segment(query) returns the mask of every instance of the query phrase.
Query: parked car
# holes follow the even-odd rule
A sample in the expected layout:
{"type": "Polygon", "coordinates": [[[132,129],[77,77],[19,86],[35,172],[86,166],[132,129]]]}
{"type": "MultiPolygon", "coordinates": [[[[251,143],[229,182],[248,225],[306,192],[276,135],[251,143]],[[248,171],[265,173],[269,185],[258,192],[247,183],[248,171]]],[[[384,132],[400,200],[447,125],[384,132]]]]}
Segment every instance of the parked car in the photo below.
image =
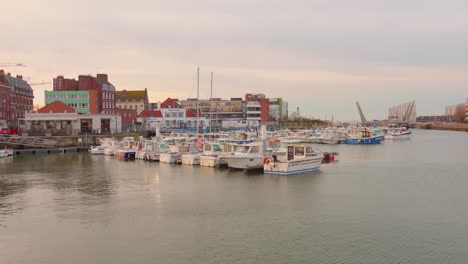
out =
{"type": "Polygon", "coordinates": [[[4,127],[2,128],[0,128],[0,135],[18,135],[18,130],[16,129],[12,129],[4,127]]]}

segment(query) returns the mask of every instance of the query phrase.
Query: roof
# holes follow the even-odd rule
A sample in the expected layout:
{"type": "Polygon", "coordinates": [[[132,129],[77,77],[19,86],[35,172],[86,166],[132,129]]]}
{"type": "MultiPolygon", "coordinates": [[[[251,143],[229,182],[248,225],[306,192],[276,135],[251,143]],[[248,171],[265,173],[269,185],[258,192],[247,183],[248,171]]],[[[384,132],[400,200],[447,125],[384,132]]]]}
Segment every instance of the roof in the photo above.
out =
{"type": "Polygon", "coordinates": [[[170,98],[168,98],[163,102],[161,104],[161,108],[181,108],[180,104],[175,100],[170,98]]]}
{"type": "Polygon", "coordinates": [[[162,115],[161,110],[144,110],[140,113],[140,117],[161,117],[162,119],[162,115]]]}
{"type": "MultiPolygon", "coordinates": [[[[197,117],[197,113],[196,109],[187,109],[186,112],[186,117],[197,117]]],[[[198,111],[199,113],[198,117],[202,117],[203,116],[201,110],[198,111]]]]}
{"type": "Polygon", "coordinates": [[[75,113],[76,111],[75,109],[60,101],[55,101],[37,110],[38,113],[75,113]]]}
{"type": "Polygon", "coordinates": [[[122,99],[135,99],[144,100],[147,95],[146,90],[123,90],[121,91],[116,91],[115,94],[117,100],[122,99]]]}

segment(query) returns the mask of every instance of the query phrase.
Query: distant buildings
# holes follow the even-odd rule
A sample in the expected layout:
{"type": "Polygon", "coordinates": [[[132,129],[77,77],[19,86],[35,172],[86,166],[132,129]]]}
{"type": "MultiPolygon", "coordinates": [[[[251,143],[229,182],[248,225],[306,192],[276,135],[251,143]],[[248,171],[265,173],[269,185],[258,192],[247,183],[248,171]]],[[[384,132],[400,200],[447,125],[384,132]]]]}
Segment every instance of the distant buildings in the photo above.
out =
{"type": "MultiPolygon", "coordinates": [[[[60,75],[53,79],[53,91],[60,97],[61,93],[66,94],[66,92],[75,91],[95,91],[97,100],[97,113],[114,115],[116,113],[115,108],[115,88],[108,80],[108,74],[97,74],[96,77],[88,75],[79,75],[78,80],[72,79],[67,79],[60,75]]],[[[59,101],[69,104],[69,103],[60,99],[59,101]]],[[[74,102],[70,102],[70,104],[74,104],[74,102]]],[[[85,108],[84,106],[79,108],[85,108]]]]}
{"type": "Polygon", "coordinates": [[[24,80],[22,75],[18,75],[14,77],[9,73],[5,73],[4,70],[0,70],[0,115],[0,119],[4,123],[11,123],[16,124],[18,120],[24,117],[26,112],[32,111],[33,107],[33,101],[34,97],[32,89],[28,82],[24,80]]]}
{"type": "Polygon", "coordinates": [[[467,98],[465,103],[461,103],[453,105],[446,106],[445,110],[445,114],[447,118],[447,122],[468,122],[468,98],[467,98]]]}
{"type": "Polygon", "coordinates": [[[56,101],[59,101],[75,109],[78,113],[95,114],[99,113],[98,96],[98,92],[94,90],[83,91],[71,90],[69,91],[45,91],[45,104],[48,105],[56,101]]]}
{"type": "Polygon", "coordinates": [[[147,90],[146,88],[143,90],[128,90],[116,91],[116,107],[119,109],[132,109],[136,110],[138,116],[142,111],[150,109],[147,90]]]}
{"type": "Polygon", "coordinates": [[[121,118],[119,115],[100,114],[83,114],[77,113],[75,109],[60,101],[55,101],[52,103],[47,105],[40,109],[38,109],[36,113],[26,113],[23,124],[21,125],[22,133],[27,135],[50,136],[65,136],[92,133],[118,133],[122,131],[121,118]]]}
{"type": "Polygon", "coordinates": [[[416,122],[416,108],[415,101],[411,101],[406,103],[405,103],[394,106],[389,108],[388,113],[388,119],[392,121],[403,122],[412,122],[412,123],[416,122]]]}

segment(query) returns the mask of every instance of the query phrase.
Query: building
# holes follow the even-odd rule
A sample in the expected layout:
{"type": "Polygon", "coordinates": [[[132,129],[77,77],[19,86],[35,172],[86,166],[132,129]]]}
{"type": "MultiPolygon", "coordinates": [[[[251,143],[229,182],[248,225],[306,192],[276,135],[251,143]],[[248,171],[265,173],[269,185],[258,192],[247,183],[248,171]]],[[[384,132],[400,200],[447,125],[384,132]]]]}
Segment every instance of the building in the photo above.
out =
{"type": "Polygon", "coordinates": [[[134,128],[137,121],[137,115],[138,117],[136,110],[132,109],[118,109],[118,107],[115,111],[117,112],[115,113],[121,116],[122,124],[122,129],[125,130],[132,129],[134,128]]]}
{"type": "Polygon", "coordinates": [[[183,107],[179,104],[178,99],[174,99],[168,98],[160,104],[160,109],[169,108],[181,108],[183,107]]]}
{"type": "Polygon", "coordinates": [[[131,109],[136,110],[138,115],[144,110],[149,110],[150,108],[148,97],[147,89],[146,88],[143,90],[128,90],[116,91],[115,96],[116,94],[116,107],[119,109],[131,109]]]}
{"type": "Polygon", "coordinates": [[[247,94],[245,95],[246,107],[246,119],[249,120],[257,119],[259,113],[260,121],[263,124],[269,121],[270,121],[269,106],[269,99],[264,96],[266,95],[262,94],[247,94]],[[256,103],[252,102],[257,102],[257,105],[256,103]]]}
{"type": "MultiPolygon", "coordinates": [[[[222,98],[213,98],[211,99],[202,99],[198,101],[198,108],[200,111],[202,116],[208,120],[210,120],[213,127],[221,127],[223,120],[244,120],[244,103],[242,98],[221,99],[222,98]]],[[[195,110],[197,107],[197,98],[191,98],[190,99],[178,101],[179,104],[185,109],[190,109],[195,110]]]]}
{"type": "Polygon", "coordinates": [[[45,106],[55,101],[59,101],[75,109],[78,113],[95,114],[99,114],[98,101],[98,91],[92,90],[85,91],[67,90],[62,91],[45,91],[45,106]]]}
{"type": "Polygon", "coordinates": [[[445,115],[442,115],[438,116],[418,116],[416,120],[418,122],[430,122],[437,123],[448,122],[449,120],[447,116],[445,115]]]}
{"type": "Polygon", "coordinates": [[[45,106],[37,110],[37,113],[76,113],[77,111],[73,108],[67,104],[60,101],[56,101],[49,103],[45,106]]]}
{"type": "Polygon", "coordinates": [[[270,121],[274,121],[287,120],[288,118],[288,103],[281,98],[270,98],[269,101],[269,109],[270,121]]]}
{"type": "Polygon", "coordinates": [[[9,84],[4,76],[5,74],[3,70],[0,70],[0,125],[6,125],[6,124],[11,122],[12,118],[10,90],[9,84]]]}
{"type": "Polygon", "coordinates": [[[89,75],[79,75],[78,80],[72,79],[67,79],[60,75],[53,79],[53,88],[55,92],[62,91],[95,91],[97,94],[97,111],[98,113],[114,115],[115,113],[115,88],[108,80],[108,74],[97,74],[96,77],[89,75]]]}
{"type": "Polygon", "coordinates": [[[394,106],[389,108],[388,113],[388,119],[392,121],[403,122],[412,122],[412,123],[416,122],[416,106],[415,101],[411,101],[406,103],[405,103],[394,106]],[[407,120],[403,120],[406,118],[407,116],[407,120]],[[409,109],[411,111],[408,113],[409,109]]]}
{"type": "Polygon", "coordinates": [[[166,107],[161,109],[153,110],[146,110],[142,111],[137,120],[144,125],[147,129],[154,129],[158,125],[162,128],[197,128],[197,120],[198,122],[198,127],[201,128],[208,126],[208,122],[206,118],[202,116],[201,112],[199,110],[198,117],[196,110],[190,109],[185,109],[180,106],[175,100],[168,98],[161,105],[166,107]]]}
{"type": "Polygon", "coordinates": [[[468,120],[468,103],[461,103],[459,104],[447,106],[445,110],[445,114],[447,117],[448,122],[467,122],[468,120]]]}
{"type": "MultiPolygon", "coordinates": [[[[2,86],[8,86],[10,90],[10,97],[1,100],[10,100],[10,107],[4,107],[6,112],[8,108],[9,113],[5,112],[4,116],[5,115],[9,115],[9,123],[16,123],[19,119],[24,117],[26,112],[32,111],[33,107],[33,100],[34,98],[32,89],[28,82],[24,80],[22,75],[18,75],[14,77],[9,73],[5,74],[4,70],[0,70],[0,79],[2,83],[2,86]]],[[[5,89],[2,90],[5,91],[5,89]]]]}
{"type": "Polygon", "coordinates": [[[120,115],[96,114],[82,114],[74,112],[69,113],[73,109],[61,102],[55,102],[40,109],[35,113],[26,113],[25,118],[21,119],[21,123],[20,128],[23,134],[39,136],[58,136],[81,135],[93,133],[94,134],[118,133],[122,132],[121,119],[120,115]],[[53,112],[60,108],[63,109],[63,112],[53,112]]]}

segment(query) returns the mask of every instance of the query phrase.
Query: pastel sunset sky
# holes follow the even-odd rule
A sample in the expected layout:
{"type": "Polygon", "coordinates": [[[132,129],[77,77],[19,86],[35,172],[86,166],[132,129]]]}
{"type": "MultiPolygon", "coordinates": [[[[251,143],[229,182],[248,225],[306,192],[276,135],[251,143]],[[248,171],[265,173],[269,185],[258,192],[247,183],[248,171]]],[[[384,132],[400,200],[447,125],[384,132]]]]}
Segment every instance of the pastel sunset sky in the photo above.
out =
{"type": "MultiPolygon", "coordinates": [[[[2,30],[0,45],[0,63],[24,63],[28,67],[4,69],[10,72],[28,77],[31,82],[51,81],[57,74],[74,79],[80,74],[106,73],[118,90],[148,88],[151,102],[161,101],[168,97],[179,98],[196,97],[196,67],[201,67],[201,97],[209,98],[209,72],[214,71],[214,97],[240,97],[249,92],[266,94],[270,97],[282,97],[289,102],[290,111],[299,106],[301,111],[323,118],[330,118],[332,113],[337,120],[358,120],[359,116],[354,101],[359,100],[368,119],[386,118],[388,107],[415,99],[418,115],[443,114],[446,105],[463,102],[468,95],[468,1],[400,0],[385,1],[373,0],[355,0],[351,1],[313,0],[245,0],[227,1],[215,0],[181,1],[136,0],[131,1],[1,0],[2,12],[0,19],[2,30]]],[[[52,90],[51,85],[35,86],[35,103],[44,104],[43,90],[52,90]]]]}

